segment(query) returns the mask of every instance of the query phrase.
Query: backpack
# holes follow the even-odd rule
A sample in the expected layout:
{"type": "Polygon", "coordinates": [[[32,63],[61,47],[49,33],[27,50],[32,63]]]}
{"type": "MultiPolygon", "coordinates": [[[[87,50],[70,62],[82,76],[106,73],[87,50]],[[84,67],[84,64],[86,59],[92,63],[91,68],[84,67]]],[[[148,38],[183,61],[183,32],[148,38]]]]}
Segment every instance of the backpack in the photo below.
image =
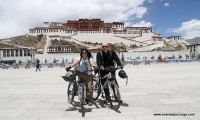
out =
{"type": "MultiPolygon", "coordinates": [[[[112,52],[109,48],[109,51],[112,59],[112,52]]],[[[101,50],[100,53],[103,59],[103,54],[101,50]]]]}
{"type": "MultiPolygon", "coordinates": [[[[90,60],[91,56],[89,59],[89,57],[87,58],[90,65],[91,67],[90,60]]],[[[79,65],[80,67],[80,62],[82,58],[83,57],[80,57],[79,61],[79,65]]]]}
{"type": "MultiPolygon", "coordinates": [[[[108,61],[110,61],[112,58],[112,50],[109,49],[110,57],[108,61]]],[[[103,61],[103,54],[101,50],[100,53],[101,56],[103,61]]],[[[115,64],[115,63],[114,62],[114,64],[115,64]]]]}

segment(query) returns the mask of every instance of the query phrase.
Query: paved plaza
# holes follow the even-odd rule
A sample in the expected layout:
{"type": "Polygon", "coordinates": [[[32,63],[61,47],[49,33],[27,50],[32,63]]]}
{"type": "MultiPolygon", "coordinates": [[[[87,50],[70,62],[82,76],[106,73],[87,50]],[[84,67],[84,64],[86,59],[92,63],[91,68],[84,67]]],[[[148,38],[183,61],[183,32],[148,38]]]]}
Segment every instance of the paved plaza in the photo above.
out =
{"type": "Polygon", "coordinates": [[[102,100],[96,101],[96,105],[89,106],[85,104],[85,117],[82,118],[79,105],[73,106],[67,102],[67,97],[66,92],[68,84],[60,77],[66,73],[64,68],[55,67],[51,68],[43,67],[40,72],[36,72],[35,68],[27,69],[22,68],[18,69],[8,68],[10,69],[0,69],[0,120],[200,120],[200,62],[192,62],[190,63],[168,63],[170,64],[163,63],[147,65],[126,65],[124,69],[127,73],[129,77],[128,85],[127,86],[125,80],[118,77],[122,98],[124,102],[120,107],[119,111],[115,111],[109,108],[109,105],[100,104],[102,100]]]}

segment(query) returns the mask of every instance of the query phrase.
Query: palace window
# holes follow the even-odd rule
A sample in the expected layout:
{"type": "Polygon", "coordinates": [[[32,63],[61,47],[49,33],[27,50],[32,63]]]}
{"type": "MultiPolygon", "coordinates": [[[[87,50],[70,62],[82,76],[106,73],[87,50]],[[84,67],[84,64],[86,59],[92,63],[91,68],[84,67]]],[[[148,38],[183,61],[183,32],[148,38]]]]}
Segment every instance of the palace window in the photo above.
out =
{"type": "Polygon", "coordinates": [[[7,57],[10,57],[10,50],[7,50],[7,57]]]}
{"type": "Polygon", "coordinates": [[[11,57],[14,57],[14,50],[11,50],[11,57]]]}
{"type": "Polygon", "coordinates": [[[61,47],[59,45],[57,48],[57,51],[61,51],[61,47]]]}
{"type": "Polygon", "coordinates": [[[6,50],[3,50],[3,57],[6,57],[6,50]]]}
{"type": "Polygon", "coordinates": [[[15,55],[17,58],[18,54],[18,50],[15,50],[15,55]]]}
{"type": "Polygon", "coordinates": [[[20,56],[23,56],[22,51],[21,49],[20,52],[20,56]]]}
{"type": "Polygon", "coordinates": [[[54,52],[55,50],[55,48],[53,47],[49,47],[49,52],[54,52]]]}
{"type": "Polygon", "coordinates": [[[28,56],[31,56],[30,51],[29,49],[28,52],[28,56]]]}
{"type": "Polygon", "coordinates": [[[28,50],[24,50],[24,56],[28,56],[28,50]]]}

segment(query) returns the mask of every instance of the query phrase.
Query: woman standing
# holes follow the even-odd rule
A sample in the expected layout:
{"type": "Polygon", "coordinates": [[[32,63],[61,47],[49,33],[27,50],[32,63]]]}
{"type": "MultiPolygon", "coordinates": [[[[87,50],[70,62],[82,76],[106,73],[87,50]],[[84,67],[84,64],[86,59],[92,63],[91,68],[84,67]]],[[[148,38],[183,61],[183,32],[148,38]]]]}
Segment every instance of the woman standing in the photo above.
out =
{"type": "MultiPolygon", "coordinates": [[[[85,66],[89,69],[87,70],[92,70],[92,66],[95,70],[96,66],[93,61],[91,53],[86,49],[82,49],[80,53],[80,57],[75,60],[74,61],[70,66],[66,68],[67,72],[69,70],[73,67],[78,65],[81,66],[85,66]]],[[[90,104],[88,105],[91,105],[91,101],[93,92],[92,87],[92,72],[91,71],[87,72],[87,73],[80,76],[78,76],[83,78],[83,79],[87,81],[87,91],[86,102],[90,104]]]]}

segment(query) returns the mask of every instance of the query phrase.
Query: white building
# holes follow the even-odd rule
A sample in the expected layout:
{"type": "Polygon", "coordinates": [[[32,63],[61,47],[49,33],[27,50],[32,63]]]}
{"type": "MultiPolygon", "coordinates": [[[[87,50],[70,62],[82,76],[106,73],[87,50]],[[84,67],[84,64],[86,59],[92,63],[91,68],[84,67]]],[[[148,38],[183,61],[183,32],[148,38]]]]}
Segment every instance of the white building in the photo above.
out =
{"type": "Polygon", "coordinates": [[[169,39],[170,41],[175,43],[182,42],[183,38],[182,40],[181,36],[171,36],[167,37],[168,41],[169,39]]]}
{"type": "Polygon", "coordinates": [[[35,58],[35,54],[36,50],[35,48],[1,48],[0,51],[0,59],[1,61],[6,60],[16,60],[16,62],[22,61],[20,62],[25,62],[29,61],[34,62],[35,58]]]}
{"type": "Polygon", "coordinates": [[[47,53],[55,54],[60,53],[71,53],[72,52],[71,47],[70,45],[52,45],[54,46],[49,46],[48,48],[48,52],[47,53]]]}
{"type": "Polygon", "coordinates": [[[199,58],[200,56],[200,44],[198,42],[197,44],[189,45],[188,45],[190,53],[190,55],[193,59],[194,57],[199,58]]]}
{"type": "MultiPolygon", "coordinates": [[[[134,44],[142,44],[139,42],[129,40],[137,37],[141,37],[144,33],[144,35],[152,33],[152,28],[150,27],[124,27],[124,23],[120,22],[106,23],[100,19],[80,19],[76,21],[74,20],[70,20],[66,22],[68,23],[52,22],[44,22],[44,23],[43,27],[38,27],[28,30],[30,31],[29,35],[33,35],[36,36],[40,34],[42,34],[46,35],[48,40],[55,40],[53,39],[62,40],[70,40],[68,41],[76,40],[85,42],[93,42],[91,43],[99,42],[97,43],[106,42],[110,42],[118,44],[122,42],[127,45],[134,44]]],[[[151,37],[147,39],[152,39],[151,37]]]]}

